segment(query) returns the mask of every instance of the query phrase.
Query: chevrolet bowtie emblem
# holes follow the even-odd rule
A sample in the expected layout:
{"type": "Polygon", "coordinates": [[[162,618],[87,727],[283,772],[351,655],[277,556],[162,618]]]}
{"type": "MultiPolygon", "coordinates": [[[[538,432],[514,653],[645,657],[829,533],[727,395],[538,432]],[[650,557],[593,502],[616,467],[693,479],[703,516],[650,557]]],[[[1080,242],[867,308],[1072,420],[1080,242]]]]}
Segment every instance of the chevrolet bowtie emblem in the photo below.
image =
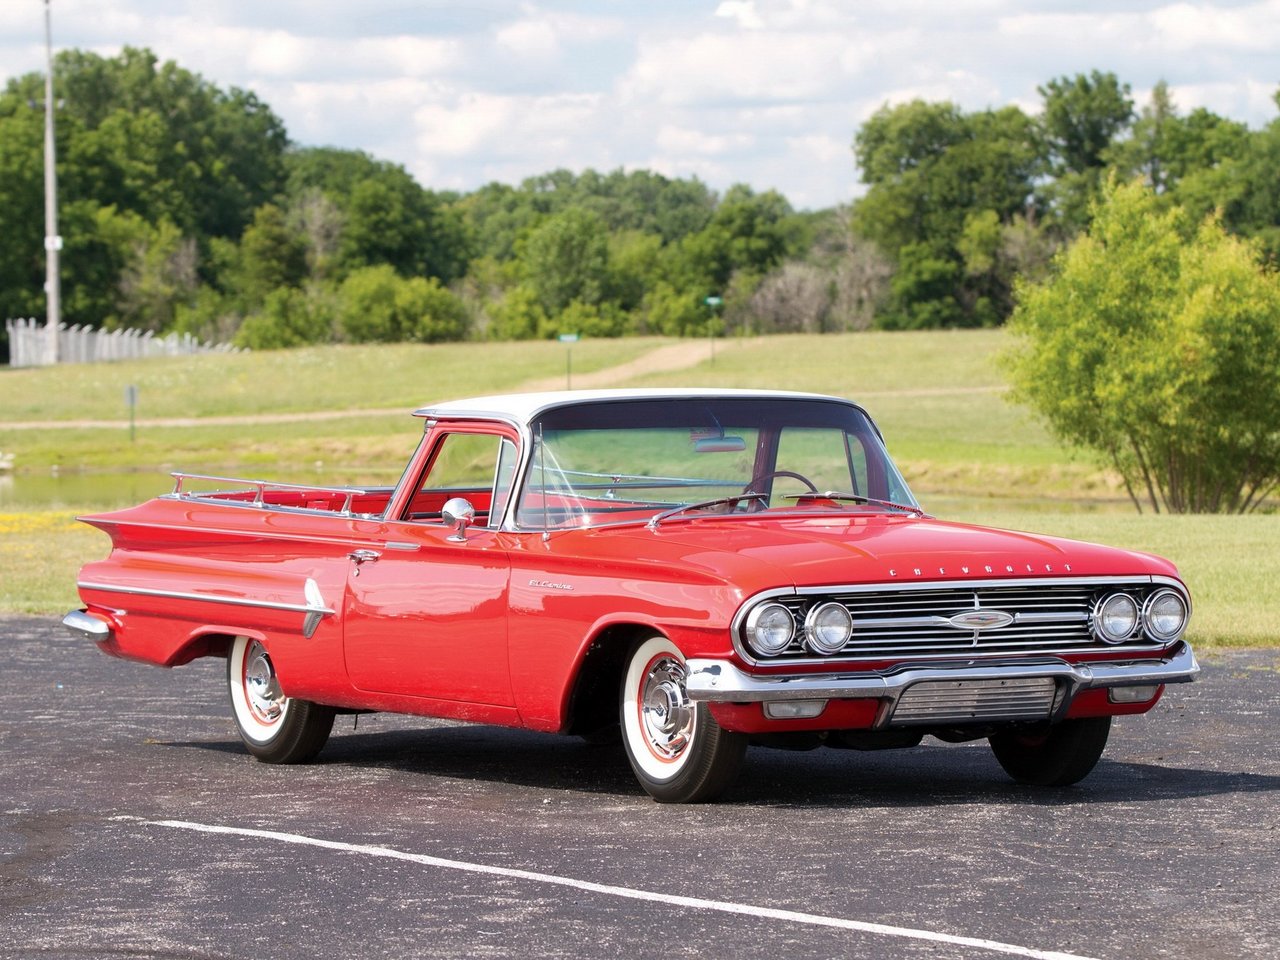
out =
{"type": "Polygon", "coordinates": [[[1003,627],[1012,624],[1015,620],[1014,616],[1004,611],[981,609],[974,609],[952,616],[948,621],[950,625],[958,629],[978,631],[1003,627]]]}

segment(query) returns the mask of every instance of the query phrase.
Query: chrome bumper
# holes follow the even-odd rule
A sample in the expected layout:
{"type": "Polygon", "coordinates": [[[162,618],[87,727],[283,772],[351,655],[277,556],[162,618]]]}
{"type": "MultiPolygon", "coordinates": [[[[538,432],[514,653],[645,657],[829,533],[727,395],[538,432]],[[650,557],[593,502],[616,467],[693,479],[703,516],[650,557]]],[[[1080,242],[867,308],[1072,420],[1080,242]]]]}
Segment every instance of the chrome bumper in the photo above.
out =
{"type": "Polygon", "coordinates": [[[70,630],[76,637],[98,642],[108,640],[111,636],[111,629],[110,625],[82,610],[72,610],[62,618],[62,624],[70,630]]]}
{"type": "Polygon", "coordinates": [[[970,661],[954,665],[935,663],[855,674],[752,675],[723,660],[692,659],[687,662],[687,696],[694,701],[727,702],[750,702],[863,698],[884,698],[896,701],[907,689],[918,683],[932,681],[993,681],[1032,678],[1052,678],[1062,682],[1066,695],[1060,702],[1067,703],[1085,689],[1192,682],[1198,678],[1200,667],[1189,645],[1181,642],[1167,658],[1086,664],[1071,664],[1056,658],[1024,659],[985,663],[970,661]]]}

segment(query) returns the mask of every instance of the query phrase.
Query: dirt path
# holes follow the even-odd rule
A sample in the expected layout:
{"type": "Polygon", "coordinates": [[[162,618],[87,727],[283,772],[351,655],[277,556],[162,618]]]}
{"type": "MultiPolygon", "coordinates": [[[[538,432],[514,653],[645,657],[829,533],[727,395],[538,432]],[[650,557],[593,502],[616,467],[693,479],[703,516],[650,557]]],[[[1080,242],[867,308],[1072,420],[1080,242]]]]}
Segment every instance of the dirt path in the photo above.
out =
{"type": "MultiPolygon", "coordinates": [[[[712,347],[709,342],[691,340],[660,347],[629,362],[587,373],[572,375],[572,388],[577,389],[594,389],[621,385],[633,378],[653,373],[671,372],[691,368],[711,358],[713,349],[718,353],[740,348],[740,342],[724,340],[712,347]]],[[[406,415],[406,407],[312,411],[292,413],[231,415],[225,416],[153,418],[136,420],[136,427],[180,428],[184,427],[273,424],[406,415]]],[[[127,420],[76,419],[14,422],[0,422],[0,432],[13,430],[102,429],[124,429],[129,425],[127,420]]],[[[565,377],[559,376],[526,381],[508,392],[539,392],[565,389],[565,377]]]]}
{"type": "MultiPolygon", "coordinates": [[[[597,389],[619,386],[637,377],[655,373],[672,372],[691,368],[713,358],[712,349],[722,353],[740,347],[739,341],[722,341],[713,348],[709,341],[691,340],[660,347],[629,362],[589,373],[572,376],[572,389],[597,389]]],[[[562,376],[532,380],[519,385],[520,392],[538,392],[564,389],[566,378],[562,376]]]]}
{"type": "MultiPolygon", "coordinates": [[[[759,338],[748,340],[726,339],[713,343],[701,340],[687,340],[659,347],[629,362],[586,373],[571,375],[572,389],[598,389],[623,385],[636,378],[650,374],[673,372],[693,368],[718,356],[742,349],[745,344],[758,342],[759,338]]],[[[388,408],[337,410],[196,417],[149,418],[136,421],[136,427],[166,428],[272,424],[337,420],[341,419],[404,416],[408,411],[402,407],[388,408]]],[[[128,427],[128,420],[75,419],[60,420],[0,422],[0,431],[79,429],[123,429],[128,427]]],[[[861,391],[855,399],[896,396],[931,396],[994,393],[1008,389],[1003,386],[983,386],[861,391]]],[[[565,389],[565,376],[531,379],[518,385],[509,392],[541,392],[565,389]]]]}

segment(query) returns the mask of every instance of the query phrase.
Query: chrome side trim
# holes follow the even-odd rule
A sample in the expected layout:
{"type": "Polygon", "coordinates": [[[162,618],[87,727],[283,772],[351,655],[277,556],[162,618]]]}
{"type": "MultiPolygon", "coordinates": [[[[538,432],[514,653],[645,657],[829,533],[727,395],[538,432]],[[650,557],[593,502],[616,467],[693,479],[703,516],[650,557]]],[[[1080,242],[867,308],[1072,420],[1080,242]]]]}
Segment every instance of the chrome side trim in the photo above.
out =
{"type": "Polygon", "coordinates": [[[203,593],[175,591],[152,588],[131,587],[78,580],[77,588],[113,593],[212,603],[234,606],[304,613],[303,634],[309,638],[313,635],[323,616],[333,615],[337,612],[326,604],[315,580],[308,577],[304,585],[304,603],[300,604],[258,600],[203,593]]]}
{"type": "Polygon", "coordinates": [[[111,638],[111,628],[107,623],[93,616],[82,610],[77,609],[67,613],[61,621],[75,636],[95,642],[101,642],[111,638]]]}
{"type": "Polygon", "coordinates": [[[1062,711],[1080,691],[1118,686],[1147,685],[1193,682],[1201,670],[1190,646],[1181,642],[1168,658],[1074,665],[1053,657],[980,664],[970,661],[952,665],[937,663],[859,674],[815,674],[762,676],[749,674],[726,660],[692,659],[687,662],[687,694],[691,700],[713,702],[753,702],[816,699],[884,698],[895,703],[908,688],[920,682],[1052,678],[1065,684],[1067,695],[1061,700],[1062,711]]]}

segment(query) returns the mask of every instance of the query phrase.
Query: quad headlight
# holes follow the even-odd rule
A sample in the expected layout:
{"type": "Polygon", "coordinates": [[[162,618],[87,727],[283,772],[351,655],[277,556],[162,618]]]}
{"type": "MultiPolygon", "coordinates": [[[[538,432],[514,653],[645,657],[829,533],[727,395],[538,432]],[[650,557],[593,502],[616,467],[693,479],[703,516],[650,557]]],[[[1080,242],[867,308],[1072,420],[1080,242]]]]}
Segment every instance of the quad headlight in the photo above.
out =
{"type": "Polygon", "coordinates": [[[1153,594],[1146,602],[1142,611],[1143,624],[1148,633],[1159,642],[1167,642],[1176,638],[1185,627],[1188,617],[1187,603],[1176,591],[1164,589],[1153,594]]]}
{"type": "Polygon", "coordinates": [[[1130,639],[1138,628],[1140,617],[1140,611],[1137,601],[1128,594],[1119,592],[1108,595],[1096,604],[1093,613],[1093,622],[1095,631],[1099,639],[1107,643],[1118,644],[1130,639]]]}
{"type": "Polygon", "coordinates": [[[846,607],[842,604],[828,601],[811,609],[805,619],[806,642],[814,652],[824,655],[830,655],[840,652],[852,637],[852,618],[846,607]]]}
{"type": "Polygon", "coordinates": [[[777,656],[786,650],[795,635],[795,619],[788,608],[778,603],[765,603],[753,609],[746,619],[745,630],[747,638],[754,650],[762,656],[777,656]]]}

